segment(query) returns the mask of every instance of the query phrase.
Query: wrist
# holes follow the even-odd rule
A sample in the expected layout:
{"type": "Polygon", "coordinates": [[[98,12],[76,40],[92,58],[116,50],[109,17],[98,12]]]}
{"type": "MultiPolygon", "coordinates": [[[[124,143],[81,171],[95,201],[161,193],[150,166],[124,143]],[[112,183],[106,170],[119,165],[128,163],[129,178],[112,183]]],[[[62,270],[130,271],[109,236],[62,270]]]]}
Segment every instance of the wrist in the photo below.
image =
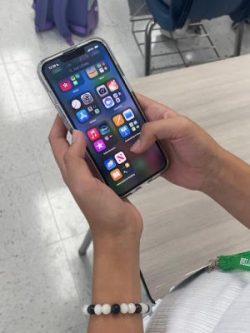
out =
{"type": "Polygon", "coordinates": [[[125,235],[120,235],[116,237],[109,235],[104,235],[101,237],[97,236],[93,237],[94,255],[95,257],[118,258],[130,256],[134,256],[139,257],[140,245],[140,237],[135,235],[127,234],[123,234],[125,235]]]}
{"type": "Polygon", "coordinates": [[[141,302],[140,285],[140,273],[139,244],[132,243],[128,246],[124,246],[124,244],[111,239],[110,242],[102,241],[94,243],[94,268],[93,303],[114,302],[141,302]]]}
{"type": "Polygon", "coordinates": [[[99,225],[97,229],[92,231],[94,248],[95,252],[104,251],[111,254],[119,253],[134,252],[136,251],[139,252],[140,242],[142,231],[142,221],[132,220],[123,221],[119,220],[119,222],[114,224],[109,228],[103,228],[99,225]]]}
{"type": "Polygon", "coordinates": [[[224,182],[224,178],[227,177],[228,166],[226,165],[230,164],[231,154],[227,151],[221,147],[217,147],[219,148],[214,156],[212,163],[208,165],[208,169],[206,177],[201,189],[202,192],[208,195],[213,198],[214,196],[220,189],[224,182]]]}

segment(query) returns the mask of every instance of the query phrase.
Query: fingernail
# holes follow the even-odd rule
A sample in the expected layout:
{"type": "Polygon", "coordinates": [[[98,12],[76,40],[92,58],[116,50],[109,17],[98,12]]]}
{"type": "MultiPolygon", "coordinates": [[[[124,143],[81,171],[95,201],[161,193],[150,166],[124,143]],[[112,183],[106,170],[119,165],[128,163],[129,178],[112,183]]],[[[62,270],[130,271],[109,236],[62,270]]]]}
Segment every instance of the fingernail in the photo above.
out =
{"type": "Polygon", "coordinates": [[[72,143],[75,143],[77,140],[78,142],[78,140],[80,136],[80,135],[79,131],[75,130],[73,130],[72,139],[72,143]]]}
{"type": "Polygon", "coordinates": [[[133,153],[134,152],[138,151],[139,147],[140,149],[141,143],[140,139],[138,139],[133,145],[130,149],[133,153]]]}

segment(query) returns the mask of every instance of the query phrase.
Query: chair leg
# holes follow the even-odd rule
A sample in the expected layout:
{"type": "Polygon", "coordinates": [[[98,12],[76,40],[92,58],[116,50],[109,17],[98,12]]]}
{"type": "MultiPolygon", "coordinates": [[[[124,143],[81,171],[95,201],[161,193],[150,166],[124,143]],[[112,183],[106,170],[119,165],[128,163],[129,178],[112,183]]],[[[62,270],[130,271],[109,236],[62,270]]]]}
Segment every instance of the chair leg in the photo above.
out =
{"type": "Polygon", "coordinates": [[[92,239],[92,237],[90,229],[89,229],[87,233],[79,250],[79,254],[80,256],[84,256],[86,254],[87,250],[91,243],[92,239]]]}
{"type": "Polygon", "coordinates": [[[239,24],[236,31],[236,36],[235,47],[234,56],[239,56],[241,55],[242,43],[244,32],[244,22],[243,22],[239,24]]]}
{"type": "Polygon", "coordinates": [[[153,21],[155,20],[150,20],[147,25],[145,32],[145,76],[149,76],[151,72],[151,47],[152,31],[154,27],[157,24],[153,21]]]}

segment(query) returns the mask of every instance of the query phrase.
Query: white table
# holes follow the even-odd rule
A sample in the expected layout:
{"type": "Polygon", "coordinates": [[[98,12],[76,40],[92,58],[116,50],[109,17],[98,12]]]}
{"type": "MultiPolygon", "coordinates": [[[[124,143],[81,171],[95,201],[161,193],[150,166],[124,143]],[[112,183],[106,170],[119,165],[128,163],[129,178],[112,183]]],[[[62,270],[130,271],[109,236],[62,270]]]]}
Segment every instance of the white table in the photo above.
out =
{"type": "MultiPolygon", "coordinates": [[[[226,254],[236,252],[250,248],[250,231],[238,223],[226,212],[209,198],[202,194],[173,186],[162,179],[158,179],[147,186],[132,197],[132,201],[137,205],[143,214],[145,227],[142,243],[141,266],[152,293],[154,297],[163,297],[169,288],[186,273],[207,262],[207,260],[221,254],[226,254]]],[[[135,90],[170,106],[177,111],[188,116],[205,128],[220,144],[246,161],[250,162],[250,55],[240,57],[166,73],[136,80],[133,84],[135,90]]]]}

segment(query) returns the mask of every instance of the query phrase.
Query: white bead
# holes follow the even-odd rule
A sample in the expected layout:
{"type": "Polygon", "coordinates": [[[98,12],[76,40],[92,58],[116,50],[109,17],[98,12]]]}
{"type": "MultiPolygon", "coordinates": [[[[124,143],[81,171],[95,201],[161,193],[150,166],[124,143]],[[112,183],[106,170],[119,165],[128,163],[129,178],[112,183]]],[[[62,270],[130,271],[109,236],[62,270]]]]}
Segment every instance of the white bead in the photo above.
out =
{"type": "Polygon", "coordinates": [[[131,303],[129,303],[128,306],[128,313],[130,314],[134,314],[136,310],[136,308],[135,304],[131,303]]]}
{"type": "Polygon", "coordinates": [[[142,312],[140,313],[145,314],[147,313],[149,309],[147,304],[143,303],[140,303],[140,304],[142,308],[142,312]]]}
{"type": "Polygon", "coordinates": [[[94,310],[95,314],[97,315],[101,315],[102,313],[102,306],[100,304],[96,304],[98,305],[95,305],[94,310]]]}
{"type": "Polygon", "coordinates": [[[102,307],[102,313],[105,315],[109,315],[111,312],[111,306],[108,304],[103,304],[102,307]]]}
{"type": "Polygon", "coordinates": [[[123,314],[127,314],[129,309],[128,304],[122,303],[120,306],[121,313],[123,314]]]}
{"type": "Polygon", "coordinates": [[[85,315],[89,315],[88,310],[88,305],[85,305],[82,309],[83,314],[85,315]]]}

